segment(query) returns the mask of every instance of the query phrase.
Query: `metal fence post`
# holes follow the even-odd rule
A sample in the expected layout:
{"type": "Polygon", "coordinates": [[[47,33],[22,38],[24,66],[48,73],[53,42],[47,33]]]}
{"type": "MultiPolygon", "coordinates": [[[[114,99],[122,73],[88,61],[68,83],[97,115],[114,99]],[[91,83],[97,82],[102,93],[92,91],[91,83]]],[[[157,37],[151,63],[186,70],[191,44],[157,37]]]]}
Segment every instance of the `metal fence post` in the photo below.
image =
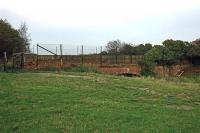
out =
{"type": "Polygon", "coordinates": [[[116,50],[115,53],[116,51],[115,55],[116,53],[115,58],[115,63],[118,64],[118,56],[117,52],[117,48],[116,46],[116,50]]]}
{"type": "Polygon", "coordinates": [[[63,65],[63,59],[62,50],[63,52],[62,48],[62,44],[60,44],[60,67],[64,66],[63,65]]]}
{"type": "Polygon", "coordinates": [[[38,43],[37,46],[37,50],[36,61],[36,65],[38,69],[38,43]]]}
{"type": "Polygon", "coordinates": [[[83,53],[84,55],[83,50],[83,46],[82,44],[81,55],[82,53],[81,58],[81,62],[83,66],[83,53]]]}

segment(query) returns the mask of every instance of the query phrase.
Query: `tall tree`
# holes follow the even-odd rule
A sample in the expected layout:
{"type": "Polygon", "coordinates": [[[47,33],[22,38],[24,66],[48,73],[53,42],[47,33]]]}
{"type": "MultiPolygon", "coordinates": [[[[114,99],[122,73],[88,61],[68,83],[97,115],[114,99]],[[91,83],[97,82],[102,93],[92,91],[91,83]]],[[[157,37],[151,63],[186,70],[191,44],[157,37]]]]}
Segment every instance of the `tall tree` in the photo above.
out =
{"type": "Polygon", "coordinates": [[[26,23],[24,21],[20,26],[19,30],[18,31],[20,35],[21,39],[22,37],[23,43],[23,45],[22,43],[24,50],[22,51],[29,52],[30,52],[30,43],[31,39],[30,38],[30,34],[28,32],[28,28],[26,23]]]}
{"type": "Polygon", "coordinates": [[[174,59],[175,61],[175,59],[178,60],[182,59],[186,57],[188,48],[189,46],[189,42],[184,41],[180,40],[176,40],[168,39],[170,40],[165,40],[163,43],[164,46],[171,52],[172,52],[173,55],[172,55],[174,59]]]}
{"type": "Polygon", "coordinates": [[[123,43],[119,40],[115,40],[113,41],[109,41],[106,46],[106,49],[109,54],[116,54],[114,53],[119,52],[119,50],[123,45],[123,43]]]}
{"type": "Polygon", "coordinates": [[[146,43],[144,47],[145,47],[145,53],[146,53],[153,48],[152,44],[150,43],[146,43]]]}
{"type": "Polygon", "coordinates": [[[135,51],[133,45],[128,43],[123,43],[122,48],[121,46],[119,50],[120,54],[129,55],[135,54],[135,51]]]}
{"type": "Polygon", "coordinates": [[[200,57],[200,39],[196,39],[195,41],[191,42],[189,49],[187,53],[187,56],[190,57],[200,57]]]}
{"type": "Polygon", "coordinates": [[[19,32],[16,29],[12,28],[12,26],[6,21],[8,20],[2,20],[1,18],[0,23],[0,56],[2,56],[2,53],[6,51],[8,56],[10,56],[14,53],[12,52],[23,52],[24,49],[22,43],[23,45],[23,40],[20,36],[19,32]]]}
{"type": "Polygon", "coordinates": [[[140,44],[134,47],[135,51],[135,54],[138,55],[143,55],[148,52],[148,51],[152,49],[152,44],[148,43],[147,42],[144,46],[144,44],[140,44]]]}

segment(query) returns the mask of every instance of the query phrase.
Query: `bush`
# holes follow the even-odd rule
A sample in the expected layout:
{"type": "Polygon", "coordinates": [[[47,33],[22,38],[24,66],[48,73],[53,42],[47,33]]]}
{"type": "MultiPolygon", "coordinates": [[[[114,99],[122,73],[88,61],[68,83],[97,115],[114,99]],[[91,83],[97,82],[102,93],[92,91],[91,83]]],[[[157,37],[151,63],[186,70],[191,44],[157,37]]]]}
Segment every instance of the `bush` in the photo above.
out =
{"type": "Polygon", "coordinates": [[[3,72],[4,71],[9,72],[13,71],[13,66],[11,62],[8,62],[6,65],[6,70],[4,70],[4,64],[0,64],[0,71],[3,72]]]}
{"type": "Polygon", "coordinates": [[[4,71],[4,68],[3,64],[0,64],[0,72],[4,71]]]}
{"type": "Polygon", "coordinates": [[[145,60],[139,62],[137,63],[141,66],[141,70],[140,74],[144,76],[155,76],[155,74],[153,70],[153,69],[155,66],[156,65],[152,62],[145,60]]]}

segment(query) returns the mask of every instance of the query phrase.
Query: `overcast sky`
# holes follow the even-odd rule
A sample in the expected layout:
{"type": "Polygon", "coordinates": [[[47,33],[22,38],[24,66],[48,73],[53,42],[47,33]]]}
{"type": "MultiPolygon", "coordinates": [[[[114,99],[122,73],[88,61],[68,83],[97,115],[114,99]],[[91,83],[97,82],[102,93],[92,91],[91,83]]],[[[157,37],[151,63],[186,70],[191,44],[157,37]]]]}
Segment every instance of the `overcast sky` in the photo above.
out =
{"type": "Polygon", "coordinates": [[[105,45],[108,41],[117,39],[134,44],[144,43],[149,42],[155,44],[161,44],[163,40],[172,38],[173,39],[178,39],[190,41],[200,37],[200,0],[0,0],[0,18],[6,19],[16,28],[18,28],[21,22],[25,21],[27,23],[32,40],[32,45],[38,43],[63,43],[65,48],[69,48],[73,46],[81,45],[85,45],[96,48],[96,46],[105,45]]]}

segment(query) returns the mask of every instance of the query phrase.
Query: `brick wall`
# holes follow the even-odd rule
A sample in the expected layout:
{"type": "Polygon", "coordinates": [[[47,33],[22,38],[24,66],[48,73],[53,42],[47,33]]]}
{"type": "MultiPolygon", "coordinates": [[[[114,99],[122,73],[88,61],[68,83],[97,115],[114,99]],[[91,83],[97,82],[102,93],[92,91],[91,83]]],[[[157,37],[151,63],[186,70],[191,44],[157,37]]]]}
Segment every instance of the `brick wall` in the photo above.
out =
{"type": "MultiPolygon", "coordinates": [[[[104,73],[112,74],[129,73],[135,74],[139,74],[141,70],[140,66],[138,65],[138,61],[142,60],[142,56],[117,55],[117,59],[115,55],[102,55],[102,65],[99,64],[101,64],[101,60],[100,55],[94,55],[96,54],[92,55],[64,55],[63,58],[62,63],[62,67],[69,67],[78,66],[82,64],[82,57],[83,59],[83,64],[87,66],[90,66],[95,67],[100,71],[104,73]]],[[[170,67],[156,66],[154,70],[156,74],[160,75],[161,76],[175,76],[181,72],[182,71],[184,71],[184,74],[200,72],[200,66],[192,66],[187,60],[183,60],[180,64],[171,66],[170,67]]],[[[60,56],[57,56],[57,60],[55,55],[39,55],[38,58],[38,66],[39,68],[48,67],[60,67],[61,65],[60,56]]],[[[28,69],[32,69],[37,68],[37,56],[35,55],[36,56],[25,55],[25,65],[24,67],[28,69]]]]}

